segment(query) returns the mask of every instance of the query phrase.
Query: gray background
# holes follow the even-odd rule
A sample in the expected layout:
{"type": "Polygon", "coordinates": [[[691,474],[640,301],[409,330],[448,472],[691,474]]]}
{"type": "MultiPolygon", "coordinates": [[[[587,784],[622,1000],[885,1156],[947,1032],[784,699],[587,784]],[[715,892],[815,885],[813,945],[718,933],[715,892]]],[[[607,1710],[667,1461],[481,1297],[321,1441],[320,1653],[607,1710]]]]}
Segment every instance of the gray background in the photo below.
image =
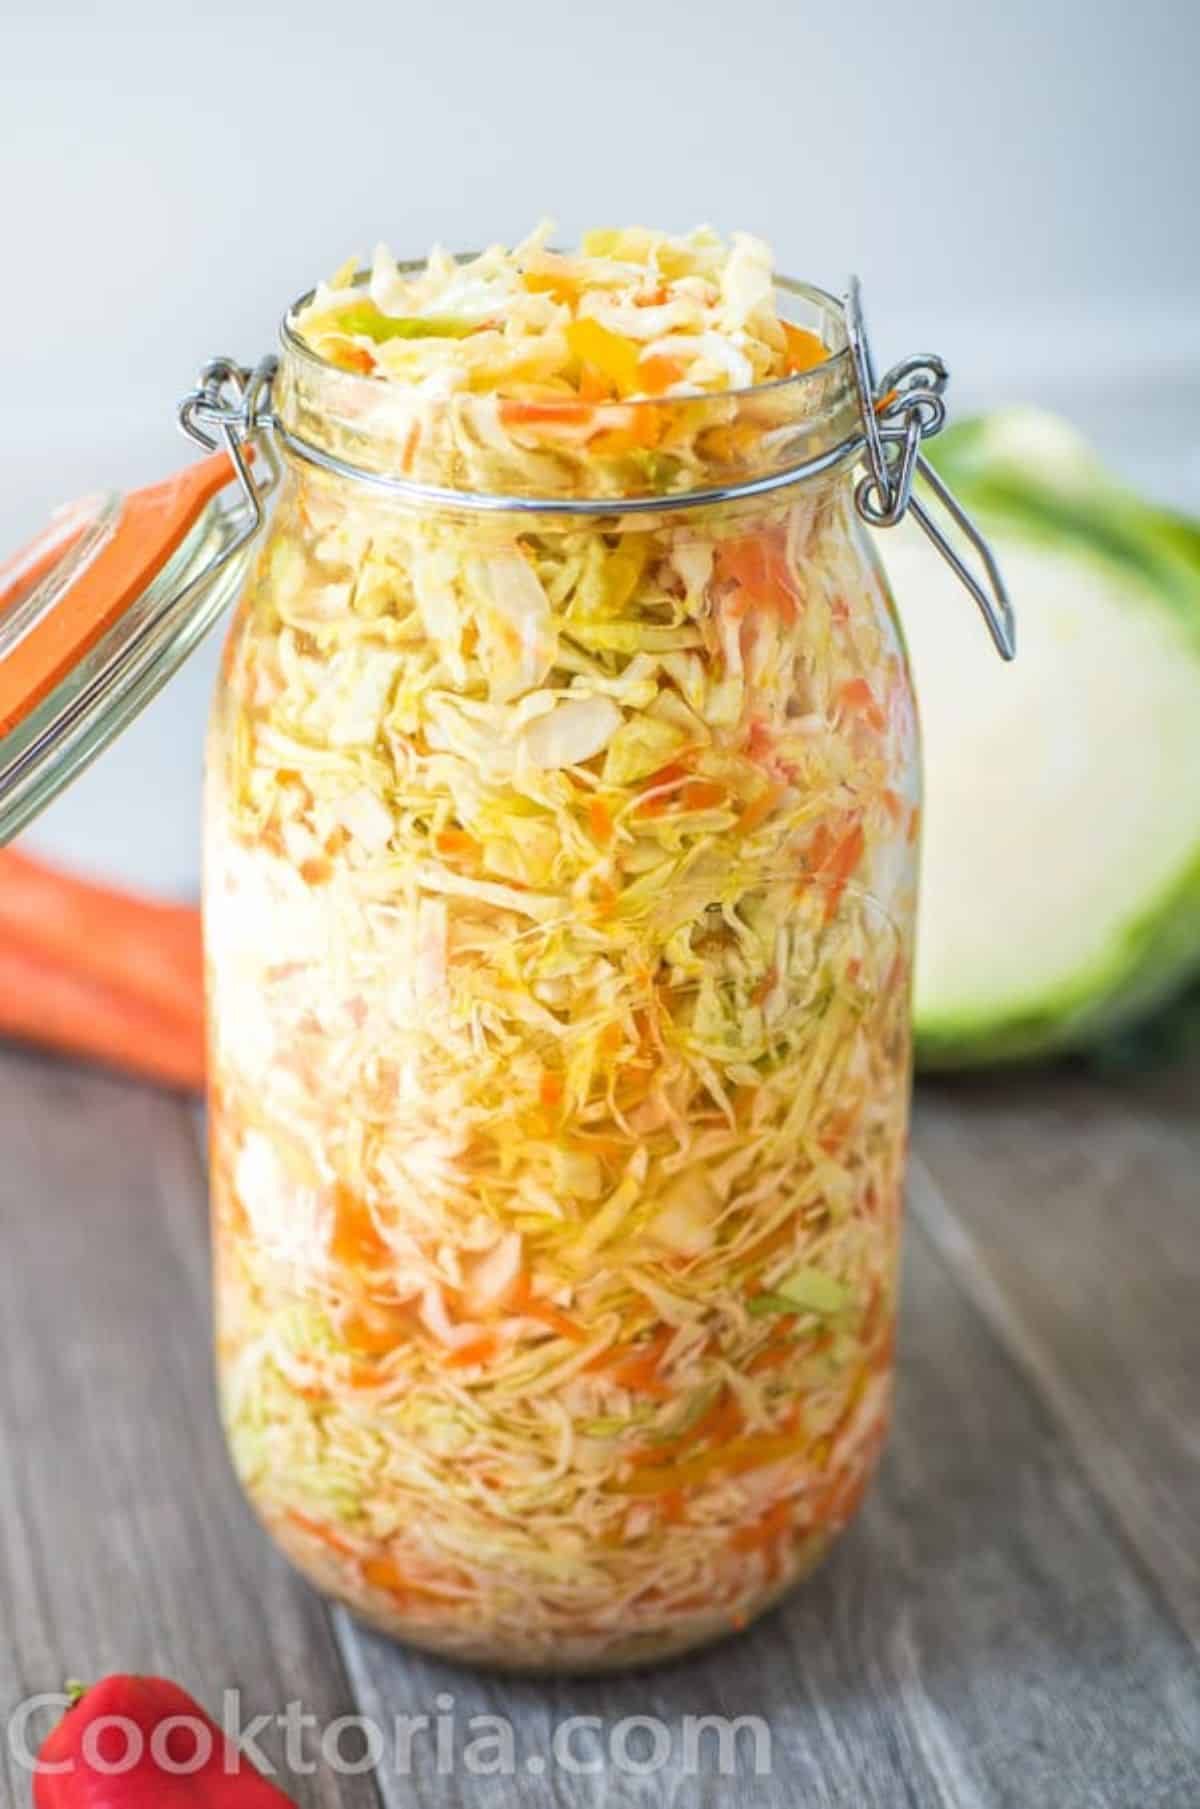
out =
{"type": "MultiPolygon", "coordinates": [[[[253,362],[291,296],[381,235],[404,253],[520,235],[545,211],[570,235],[589,223],[745,226],[774,240],[784,269],[836,288],[850,267],[862,272],[880,358],[932,346],[950,360],[958,407],[1031,399],[1070,412],[1131,477],[1165,499],[1200,508],[1200,114],[1200,6],[1193,0],[934,0],[817,7],[806,0],[510,0],[381,5],[380,0],[300,0],[275,10],[212,0],[194,14],[141,0],[101,6],[17,6],[0,26],[0,169],[5,255],[0,311],[4,372],[0,544],[14,546],[51,504],[104,483],[146,481],[189,456],[172,430],[173,404],[202,358],[225,349],[253,362]]],[[[95,870],[185,892],[196,885],[200,738],[216,650],[211,643],[122,742],[44,818],[34,840],[95,870]]]]}

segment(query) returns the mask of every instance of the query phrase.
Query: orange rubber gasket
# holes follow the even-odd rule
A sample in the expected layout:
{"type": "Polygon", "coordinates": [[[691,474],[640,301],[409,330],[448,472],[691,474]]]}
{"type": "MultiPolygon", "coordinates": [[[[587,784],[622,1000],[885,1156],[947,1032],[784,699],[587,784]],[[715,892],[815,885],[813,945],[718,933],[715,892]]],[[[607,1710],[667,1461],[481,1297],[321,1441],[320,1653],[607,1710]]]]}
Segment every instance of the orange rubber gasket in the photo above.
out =
{"type": "MultiPolygon", "coordinates": [[[[0,663],[0,736],[16,728],[139,597],[163,568],[215,494],[231,480],[235,472],[226,452],[219,452],[169,478],[128,494],[114,532],[47,616],[35,625],[0,663]]],[[[0,614],[26,593],[68,549],[83,529],[65,539],[53,526],[45,533],[46,548],[40,552],[38,540],[18,558],[19,576],[0,592],[0,614]]]]}

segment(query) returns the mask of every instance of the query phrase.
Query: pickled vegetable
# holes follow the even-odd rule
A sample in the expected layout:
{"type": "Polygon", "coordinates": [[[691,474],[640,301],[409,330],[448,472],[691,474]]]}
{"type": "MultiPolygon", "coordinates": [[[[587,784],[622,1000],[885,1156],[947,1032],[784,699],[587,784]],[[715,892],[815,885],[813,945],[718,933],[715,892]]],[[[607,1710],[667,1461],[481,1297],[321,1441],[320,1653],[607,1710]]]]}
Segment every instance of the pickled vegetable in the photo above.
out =
{"type": "MultiPolygon", "coordinates": [[[[678,1650],[743,1623],[816,1562],[863,1492],[884,1434],[890,1382],[897,1226],[906,1111],[916,738],[902,647],[840,475],[761,498],[601,516],[458,511],[398,500],[306,467],[293,472],[230,642],[210,761],[207,904],[212,996],[213,1144],[222,1392],[237,1467],[261,1515],[307,1572],[379,1625],[432,1648],[522,1666],[598,1666],[678,1650]]],[[[783,382],[806,348],[783,332],[765,246],[618,232],[561,257],[540,243],[403,277],[381,253],[364,291],[321,290],[293,324],[339,396],[335,431],[358,448],[370,431],[442,485],[574,496],[695,487],[769,440],[753,386],[824,383],[821,367],[783,382]],[[395,319],[477,320],[462,337],[338,333],[366,303],[395,319]],[[644,408],[666,466],[647,471],[644,408]]]]}

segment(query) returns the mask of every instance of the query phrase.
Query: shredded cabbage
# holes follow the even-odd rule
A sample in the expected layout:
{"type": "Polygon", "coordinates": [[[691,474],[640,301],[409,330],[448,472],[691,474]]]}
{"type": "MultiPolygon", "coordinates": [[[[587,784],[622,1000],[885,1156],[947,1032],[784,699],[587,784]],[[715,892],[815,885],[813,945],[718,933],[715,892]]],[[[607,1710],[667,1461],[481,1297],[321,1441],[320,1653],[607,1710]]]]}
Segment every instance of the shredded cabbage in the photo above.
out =
{"type": "MultiPolygon", "coordinates": [[[[906,671],[889,607],[838,476],[758,500],[608,517],[539,518],[410,507],[304,467],[292,473],[231,639],[210,757],[207,920],[212,995],[213,1157],[222,1392],[235,1459],[251,1497],[284,1546],[323,1584],[387,1629],[448,1652],[522,1665],[599,1665],[680,1649],[757,1611],[813,1563],[853,1510],[881,1441],[888,1400],[896,1238],[906,1112],[915,735],[906,671]]],[[[365,287],[345,271],[293,323],[327,369],[370,356],[375,391],[569,400],[572,431],[653,385],[686,415],[697,393],[785,376],[806,353],[777,313],[768,251],[755,240],[670,239],[639,231],[589,234],[578,254],[550,253],[542,236],[461,266],[439,252],[414,276],[378,252],[365,287]]],[[[544,419],[517,415],[488,451],[455,416],[446,467],[501,489],[518,468],[534,490],[550,455],[557,485],[590,495],[587,433],[548,456],[544,419]]],[[[677,468],[704,476],[709,416],[677,432],[677,468]]]]}
{"type": "Polygon", "coordinates": [[[545,223],[512,252],[498,245],[464,264],[435,251],[419,274],[403,274],[385,245],[376,248],[366,290],[354,284],[352,264],[333,284],[321,284],[293,320],[297,333],[329,364],[402,382],[410,392],[487,391],[517,400],[604,399],[751,387],[809,367],[824,351],[778,316],[770,247],[748,234],[735,234],[731,248],[706,229],[680,239],[634,231],[586,234],[579,254],[567,255],[548,249],[549,223],[545,223]]]}

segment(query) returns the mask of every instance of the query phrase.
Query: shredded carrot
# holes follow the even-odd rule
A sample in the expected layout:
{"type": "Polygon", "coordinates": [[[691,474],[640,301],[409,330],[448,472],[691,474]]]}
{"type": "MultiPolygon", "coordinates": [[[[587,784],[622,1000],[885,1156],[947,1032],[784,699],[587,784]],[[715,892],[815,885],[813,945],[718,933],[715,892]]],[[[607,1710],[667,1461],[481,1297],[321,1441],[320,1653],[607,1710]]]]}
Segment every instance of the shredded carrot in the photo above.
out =
{"type": "Polygon", "coordinates": [[[624,427],[615,427],[594,436],[589,442],[589,449],[597,455],[604,457],[618,457],[640,449],[654,448],[660,438],[662,423],[659,418],[659,411],[650,403],[635,403],[630,405],[628,425],[624,427]]]}
{"type": "Polygon", "coordinates": [[[717,562],[721,578],[734,580],[753,600],[763,600],[767,582],[766,557],[760,537],[752,535],[741,539],[732,539],[722,542],[717,549],[717,562]]]}
{"type": "Polygon", "coordinates": [[[828,870],[831,883],[826,909],[827,921],[835,913],[845,887],[860,861],[865,848],[865,838],[861,822],[857,822],[839,846],[831,860],[828,870]]]}
{"type": "Polygon", "coordinates": [[[756,1262],[761,1262],[766,1255],[793,1242],[796,1236],[796,1225],[794,1216],[790,1216],[781,1223],[761,1236],[753,1239],[749,1246],[756,1262]]]}
{"type": "Polygon", "coordinates": [[[756,717],[749,724],[745,742],[745,751],[747,758],[760,764],[765,763],[774,754],[776,746],[775,730],[769,724],[756,717]]]}
{"type": "Polygon", "coordinates": [[[492,1334],[486,1334],[455,1349],[444,1359],[446,1367],[455,1369],[478,1366],[489,1362],[496,1353],[499,1347],[498,1339],[492,1334]]]}
{"type": "Polygon", "coordinates": [[[444,1602],[449,1599],[446,1593],[430,1584],[416,1580],[406,1575],[390,1557],[382,1556],[365,1560],[362,1566],[363,1579],[370,1586],[397,1597],[406,1598],[416,1595],[444,1602]]]}
{"type": "Polygon", "coordinates": [[[822,872],[835,844],[834,839],[826,822],[822,821],[817,827],[808,846],[805,857],[810,871],[816,875],[822,872]]]}
{"type": "Polygon", "coordinates": [[[578,393],[581,400],[593,403],[602,403],[614,399],[614,386],[604,373],[591,364],[585,363],[581,370],[578,385],[578,393]]]}
{"type": "Polygon", "coordinates": [[[652,448],[658,445],[664,423],[660,410],[653,405],[645,404],[637,404],[634,410],[634,419],[630,430],[635,445],[644,448],[652,448]]]}
{"type": "Polygon", "coordinates": [[[684,374],[683,366],[665,354],[657,354],[643,357],[639,360],[637,374],[642,392],[649,395],[661,395],[672,385],[681,381],[684,374]]]}
{"type": "Polygon", "coordinates": [[[724,786],[714,781],[696,779],[690,781],[683,786],[680,796],[682,807],[689,810],[700,810],[717,807],[728,801],[728,794],[724,786]]]}
{"type": "Polygon", "coordinates": [[[574,1320],[548,1303],[528,1298],[520,1307],[521,1316],[538,1321],[565,1338],[578,1343],[586,1343],[590,1334],[574,1320]]]}
{"type": "Polygon", "coordinates": [[[838,694],[839,707],[843,712],[860,714],[872,729],[882,732],[886,726],[886,719],[867,680],[860,676],[851,679],[842,685],[838,694]]]}
{"type": "Polygon", "coordinates": [[[340,364],[345,368],[365,374],[374,372],[376,360],[367,348],[354,344],[348,343],[338,348],[337,356],[340,364]]]}
{"type": "Polygon", "coordinates": [[[760,793],[757,798],[751,800],[739,813],[735,826],[740,833],[748,834],[761,825],[773,812],[786,790],[785,786],[777,782],[770,782],[760,793]]]}
{"type": "Polygon", "coordinates": [[[340,1555],[356,1559],[359,1555],[355,1547],[328,1525],[313,1520],[296,1510],[288,1509],[285,1516],[304,1533],[329,1547],[340,1555]]]}
{"type": "Polygon", "coordinates": [[[407,472],[412,470],[421,437],[421,424],[420,420],[414,420],[409,429],[402,446],[400,459],[401,469],[407,472]]]}
{"type": "Polygon", "coordinates": [[[855,819],[840,838],[835,838],[825,823],[820,824],[809,846],[807,857],[810,873],[827,886],[825,905],[825,921],[829,923],[835,915],[846,887],[862,856],[866,844],[861,820],[855,819]]]}
{"type": "Polygon", "coordinates": [[[334,1189],[334,1223],[330,1246],[330,1254],[334,1262],[349,1269],[378,1267],[391,1259],[391,1248],[381,1236],[368,1204],[341,1182],[334,1189]]]}
{"type": "Polygon", "coordinates": [[[644,784],[642,797],[634,808],[634,815],[650,816],[664,813],[669,806],[669,788],[673,788],[689,777],[689,768],[680,762],[671,762],[651,774],[644,784]]]}
{"type": "Polygon", "coordinates": [[[607,845],[612,839],[614,832],[614,823],[610,810],[603,799],[593,796],[589,802],[587,815],[589,830],[596,841],[602,845],[607,845]]]}
{"type": "Polygon", "coordinates": [[[631,1461],[635,1468],[660,1465],[666,1460],[693,1451],[708,1440],[719,1442],[733,1439],[742,1427],[741,1413],[734,1396],[723,1389],[698,1421],[683,1435],[645,1448],[632,1454],[631,1461]]]}
{"type": "Polygon", "coordinates": [[[782,1536],[791,1531],[795,1519],[791,1502],[779,1502],[769,1509],[757,1520],[734,1531],[729,1540],[729,1545],[733,1550],[743,1553],[766,1550],[782,1536]]]}
{"type": "Polygon", "coordinates": [[[343,1331],[347,1342],[357,1351],[367,1355],[383,1356],[390,1354],[411,1335],[412,1321],[407,1309],[390,1308],[371,1303],[365,1303],[352,1311],[344,1322],[343,1331]]]}
{"type": "Polygon", "coordinates": [[[659,1372],[660,1363],[674,1336],[672,1328],[663,1328],[647,1345],[631,1347],[631,1355],[613,1365],[609,1372],[611,1378],[617,1385],[631,1390],[669,1398],[672,1391],[664,1382],[659,1372]]]}
{"type": "Polygon", "coordinates": [[[437,833],[435,840],[435,846],[438,852],[451,857],[479,858],[481,852],[480,843],[467,832],[457,828],[446,828],[437,833]]]}
{"type": "Polygon", "coordinates": [[[836,1473],[813,1506],[813,1524],[817,1526],[840,1526],[850,1519],[860,1505],[871,1477],[872,1469],[868,1451],[836,1473]]]}
{"type": "Polygon", "coordinates": [[[860,1109],[857,1105],[837,1107],[829,1113],[817,1142],[823,1152],[832,1156],[842,1150],[858,1122],[860,1109]]]}
{"type": "Polygon", "coordinates": [[[794,1354],[796,1347],[795,1341],[789,1336],[781,1335],[785,1327],[790,1329],[795,1323],[795,1315],[781,1315],[777,1321],[778,1332],[771,1340],[748,1364],[748,1374],[755,1375],[766,1373],[785,1365],[794,1354]]]}
{"type": "Polygon", "coordinates": [[[585,1366],[585,1372],[601,1370],[614,1372],[627,1365],[637,1363],[650,1356],[656,1366],[667,1348],[673,1335],[672,1329],[664,1327],[645,1343],[628,1343],[613,1345],[601,1352],[585,1366]]]}
{"type": "Polygon", "coordinates": [[[585,425],[594,419],[595,411],[591,405],[565,399],[545,401],[508,399],[501,401],[499,410],[502,421],[507,425],[540,424],[585,425]]]}
{"type": "Polygon", "coordinates": [[[539,1084],[539,1102],[548,1110],[552,1110],[561,1104],[564,1094],[563,1078],[561,1074],[551,1070],[543,1070],[539,1084]]]}
{"type": "Polygon", "coordinates": [[[638,1365],[630,1365],[612,1373],[612,1380],[620,1387],[661,1400],[670,1400],[674,1390],[657,1374],[650,1362],[638,1365]]]}
{"type": "Polygon", "coordinates": [[[737,589],[726,606],[735,617],[756,606],[777,614],[783,622],[791,623],[796,617],[796,601],[783,542],[779,536],[761,532],[722,542],[717,547],[717,569],[719,577],[733,582],[737,589]]]}
{"type": "Polygon", "coordinates": [[[374,1557],[363,1562],[362,1571],[364,1580],[369,1586],[390,1593],[398,1593],[402,1591],[404,1583],[402,1575],[392,1559],[384,1557],[374,1557]]]}
{"type": "Polygon", "coordinates": [[[522,1312],[531,1298],[531,1279],[527,1270],[522,1269],[518,1274],[503,1303],[508,1311],[514,1314],[522,1312]]]}
{"type": "Polygon", "coordinates": [[[620,895],[618,889],[611,879],[601,876],[594,881],[593,888],[597,914],[601,917],[611,916],[618,904],[620,895]]]}
{"type": "Polygon", "coordinates": [[[753,1003],[761,1006],[769,996],[778,979],[777,971],[772,966],[755,985],[752,989],[750,996],[753,1003]]]}

